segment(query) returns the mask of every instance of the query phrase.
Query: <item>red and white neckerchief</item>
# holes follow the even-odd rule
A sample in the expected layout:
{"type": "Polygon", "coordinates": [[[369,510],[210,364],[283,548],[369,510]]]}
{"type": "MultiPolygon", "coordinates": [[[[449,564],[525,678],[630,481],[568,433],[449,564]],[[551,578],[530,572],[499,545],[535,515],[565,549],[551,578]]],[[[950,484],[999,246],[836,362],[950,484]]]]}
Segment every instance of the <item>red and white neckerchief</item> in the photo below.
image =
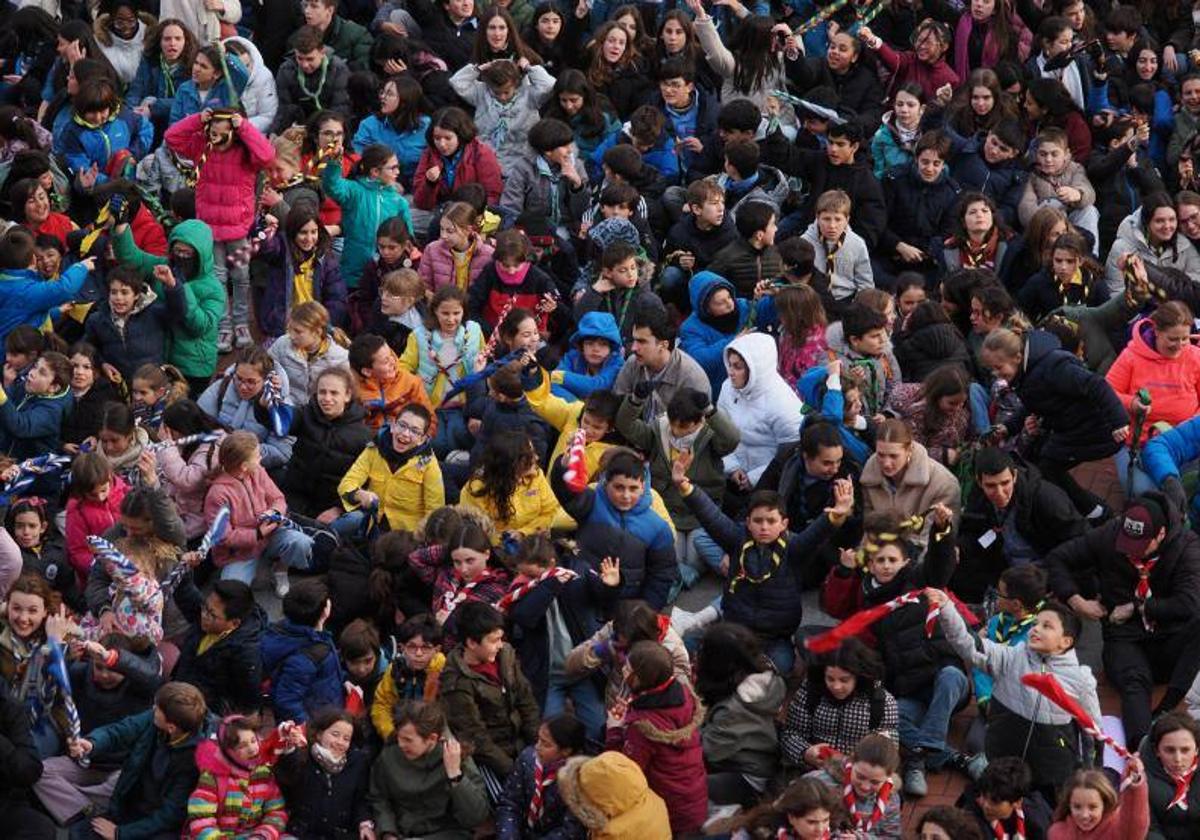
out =
{"type": "Polygon", "coordinates": [[[451,613],[462,603],[467,599],[472,591],[481,584],[490,580],[495,576],[490,570],[486,570],[476,578],[452,591],[448,591],[443,594],[443,608],[447,613],[451,613]]]}
{"type": "Polygon", "coordinates": [[[527,825],[531,828],[535,827],[542,817],[544,805],[544,791],[556,780],[559,764],[554,764],[548,770],[539,759],[535,758],[534,770],[533,789],[526,817],[527,825]]]}
{"type": "Polygon", "coordinates": [[[1134,597],[1141,610],[1143,623],[1148,631],[1153,630],[1152,625],[1145,615],[1145,606],[1146,602],[1152,594],[1149,578],[1159,558],[1142,559],[1130,557],[1129,561],[1137,573],[1138,577],[1134,592],[1134,597]]]}
{"type": "Polygon", "coordinates": [[[574,571],[561,567],[553,567],[545,570],[537,577],[515,585],[497,602],[496,607],[502,612],[506,612],[512,605],[538,586],[553,577],[564,583],[568,582],[578,576],[574,571]]]}
{"type": "Polygon", "coordinates": [[[991,826],[995,840],[1025,840],[1025,822],[1023,810],[1019,805],[1014,810],[1014,814],[1016,821],[1015,832],[1011,834],[1007,832],[1001,820],[991,820],[991,826]]]}
{"type": "Polygon", "coordinates": [[[844,782],[843,799],[848,815],[853,822],[855,830],[869,833],[884,817],[887,802],[890,797],[893,785],[890,777],[882,784],[877,793],[875,804],[869,814],[864,815],[857,812],[856,807],[856,795],[852,781],[852,762],[848,761],[844,763],[844,782]]]}
{"type": "Polygon", "coordinates": [[[1188,811],[1188,796],[1191,783],[1200,761],[1200,757],[1194,757],[1189,769],[1181,776],[1168,773],[1175,786],[1174,794],[1166,809],[1177,807],[1184,811],[1188,811]]]}
{"type": "MultiPolygon", "coordinates": [[[[921,603],[922,594],[921,590],[914,590],[896,597],[885,603],[861,610],[829,631],[808,639],[805,643],[807,649],[815,653],[829,652],[836,649],[845,639],[859,635],[885,616],[905,606],[921,603]]],[[[927,610],[925,622],[925,630],[927,637],[932,637],[941,608],[930,605],[927,610]]]]}

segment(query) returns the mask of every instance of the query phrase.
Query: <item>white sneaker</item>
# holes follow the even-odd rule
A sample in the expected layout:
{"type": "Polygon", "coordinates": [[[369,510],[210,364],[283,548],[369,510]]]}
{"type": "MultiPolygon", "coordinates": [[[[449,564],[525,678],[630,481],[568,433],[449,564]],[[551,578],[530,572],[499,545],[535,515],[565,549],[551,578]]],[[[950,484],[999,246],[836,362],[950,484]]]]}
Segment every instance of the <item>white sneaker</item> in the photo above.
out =
{"type": "Polygon", "coordinates": [[[287,570],[276,570],[273,574],[275,584],[275,593],[278,598],[282,599],[287,595],[290,590],[290,583],[287,570]]]}
{"type": "Polygon", "coordinates": [[[219,353],[227,353],[232,351],[233,347],[233,331],[227,327],[222,327],[219,329],[216,347],[219,353]]]}
{"type": "Polygon", "coordinates": [[[237,349],[242,349],[250,346],[254,343],[252,335],[248,326],[244,325],[239,325],[234,328],[234,342],[237,349]]]}
{"type": "Polygon", "coordinates": [[[715,608],[710,605],[696,612],[690,612],[677,607],[673,609],[670,621],[672,626],[681,637],[693,631],[699,630],[719,619],[720,615],[715,608]]]}

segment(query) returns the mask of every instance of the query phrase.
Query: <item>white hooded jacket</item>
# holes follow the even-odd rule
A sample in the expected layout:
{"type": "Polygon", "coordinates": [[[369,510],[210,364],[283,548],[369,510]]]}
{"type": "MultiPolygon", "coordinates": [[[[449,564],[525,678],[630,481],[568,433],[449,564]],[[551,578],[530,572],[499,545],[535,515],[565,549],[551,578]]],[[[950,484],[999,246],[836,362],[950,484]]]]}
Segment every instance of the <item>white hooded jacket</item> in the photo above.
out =
{"type": "Polygon", "coordinates": [[[803,403],[796,393],[778,373],[778,354],[774,338],[762,333],[749,333],[738,337],[725,348],[723,357],[728,368],[729,354],[735,351],[744,359],[749,372],[745,387],[735,389],[730,378],[722,384],[717,406],[728,415],[742,435],[737,450],[724,458],[724,470],[727,476],[740,469],[745,472],[752,484],[756,483],[775,455],[781,444],[799,441],[803,403]]]}
{"type": "Polygon", "coordinates": [[[226,45],[235,42],[246,49],[250,58],[244,63],[248,64],[249,79],[241,95],[242,104],[252,125],[266,136],[274,121],[278,108],[278,101],[274,75],[265,67],[260,51],[250,40],[239,36],[233,36],[223,40],[226,45]]]}

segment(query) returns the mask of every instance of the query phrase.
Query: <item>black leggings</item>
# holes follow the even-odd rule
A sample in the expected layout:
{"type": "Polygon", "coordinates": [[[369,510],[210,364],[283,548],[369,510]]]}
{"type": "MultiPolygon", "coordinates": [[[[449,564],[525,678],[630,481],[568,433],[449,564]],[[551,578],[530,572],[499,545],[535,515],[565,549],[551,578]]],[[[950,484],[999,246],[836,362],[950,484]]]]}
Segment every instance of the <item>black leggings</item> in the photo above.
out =
{"type": "Polygon", "coordinates": [[[1098,505],[1106,508],[1105,500],[1081,487],[1070,473],[1071,469],[1084,462],[1078,459],[1063,460],[1044,456],[1036,463],[1044,478],[1059,487],[1066,493],[1077,510],[1082,516],[1087,517],[1098,505]]]}

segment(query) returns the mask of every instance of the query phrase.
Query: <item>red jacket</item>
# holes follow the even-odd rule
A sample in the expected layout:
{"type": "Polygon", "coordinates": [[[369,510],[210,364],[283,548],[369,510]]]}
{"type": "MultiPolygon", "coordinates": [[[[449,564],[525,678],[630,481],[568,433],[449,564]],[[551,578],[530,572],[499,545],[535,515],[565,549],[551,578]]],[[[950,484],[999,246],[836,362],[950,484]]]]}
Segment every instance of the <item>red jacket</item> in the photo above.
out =
{"type": "Polygon", "coordinates": [[[156,256],[167,256],[167,236],[161,225],[144,205],[140,205],[138,210],[129,223],[135,244],[143,251],[156,256]]]}
{"type": "Polygon", "coordinates": [[[1188,342],[1179,358],[1169,359],[1163,356],[1155,349],[1155,330],[1149,319],[1141,319],[1134,324],[1131,340],[1117,358],[1106,375],[1106,379],[1124,405],[1129,408],[1141,387],[1147,389],[1151,397],[1151,410],[1142,425],[1142,443],[1148,435],[1154,423],[1162,420],[1175,426],[1200,413],[1200,348],[1188,342]]]}
{"type": "Polygon", "coordinates": [[[1127,840],[1147,837],[1150,826],[1150,813],[1147,782],[1143,779],[1139,784],[1131,785],[1121,792],[1118,807],[1106,815],[1096,827],[1086,833],[1081,831],[1069,816],[1052,824],[1047,833],[1048,840],[1127,840]]]}
{"type": "Polygon", "coordinates": [[[960,78],[953,68],[943,59],[932,66],[919,59],[913,51],[898,52],[884,42],[876,52],[882,62],[893,74],[890,90],[894,92],[899,87],[912,81],[920,85],[929,101],[935,99],[937,90],[947,84],[956,87],[960,84],[960,78]]]}
{"type": "MultiPolygon", "coordinates": [[[[455,172],[455,184],[479,183],[485,188],[488,204],[498,205],[503,187],[502,173],[495,151],[475,138],[463,150],[455,172]]],[[[453,191],[446,178],[446,167],[440,155],[427,145],[418,162],[413,179],[413,203],[416,208],[432,212],[439,204],[449,199],[453,191]],[[442,169],[439,179],[432,184],[425,176],[425,172],[434,165],[442,169]]]]}
{"type": "Polygon", "coordinates": [[[697,833],[707,818],[707,780],[699,729],[705,712],[689,686],[673,677],[666,686],[635,696],[626,714],[623,727],[609,728],[606,738],[606,748],[623,752],[642,768],[650,788],[666,802],[670,814],[671,828],[675,835],[697,833]]]}
{"type": "Polygon", "coordinates": [[[49,234],[55,236],[66,248],[68,235],[75,229],[75,225],[66,214],[51,211],[45,221],[39,226],[35,227],[27,222],[26,226],[35,238],[41,234],[49,234]]]}
{"type": "Polygon", "coordinates": [[[75,571],[81,588],[85,585],[94,558],[87,542],[87,536],[100,536],[119,522],[121,502],[129,490],[129,485],[119,476],[114,475],[111,489],[104,503],[72,495],[68,501],[66,512],[66,534],[68,559],[75,571]]]}

